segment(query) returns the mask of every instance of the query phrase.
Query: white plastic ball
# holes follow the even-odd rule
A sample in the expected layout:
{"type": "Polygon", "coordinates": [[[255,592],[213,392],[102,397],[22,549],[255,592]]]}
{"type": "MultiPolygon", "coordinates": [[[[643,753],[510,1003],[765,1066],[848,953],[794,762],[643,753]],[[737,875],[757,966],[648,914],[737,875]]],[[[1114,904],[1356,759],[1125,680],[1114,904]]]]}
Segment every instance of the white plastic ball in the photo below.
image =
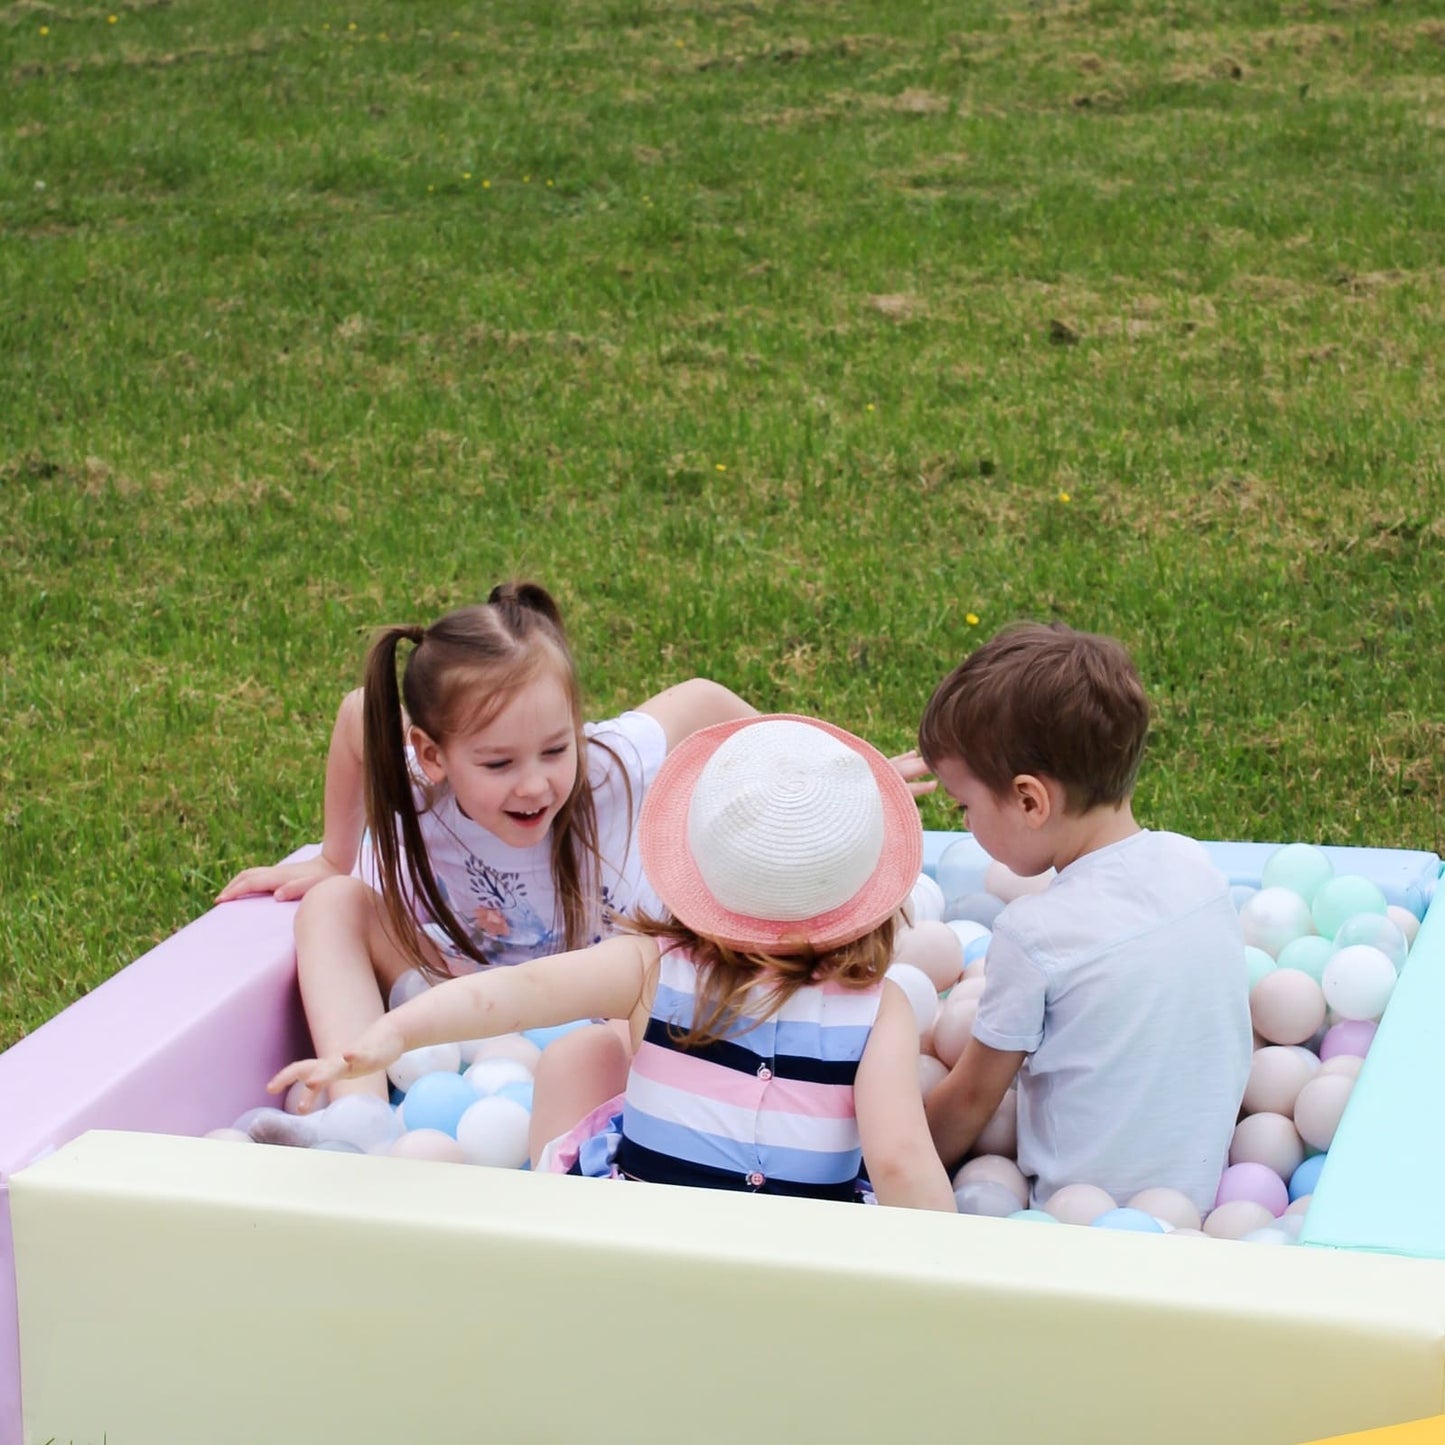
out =
{"type": "Polygon", "coordinates": [[[886,970],[886,977],[903,990],[913,1011],[920,1033],[934,1027],[940,1011],[938,992],[932,980],[920,969],[908,963],[895,963],[886,970]]]}
{"type": "Polygon", "coordinates": [[[336,1100],[315,1116],[317,1134],[322,1141],[345,1142],[367,1152],[378,1145],[392,1143],[404,1130],[402,1120],[387,1102],[371,1095],[349,1094],[336,1100]]]}
{"type": "Polygon", "coordinates": [[[533,1073],[523,1064],[515,1059],[502,1058],[480,1059],[465,1070],[462,1077],[481,1096],[493,1095],[508,1083],[533,1083],[533,1073]]]}
{"type": "Polygon", "coordinates": [[[391,986],[388,995],[387,1007],[389,1011],[397,1008],[428,990],[431,986],[430,980],[417,969],[411,968],[401,973],[391,986]]]}
{"type": "Polygon", "coordinates": [[[1245,943],[1276,957],[1284,946],[1295,939],[1316,931],[1309,906],[1298,894],[1287,888],[1261,888],[1238,910],[1245,943]]]}
{"type": "Polygon", "coordinates": [[[1346,920],[1337,930],[1334,940],[1334,953],[1359,944],[1376,948],[1389,959],[1397,973],[1403,969],[1408,958],[1410,944],[1396,922],[1387,915],[1363,913],[1346,920]]]}
{"type": "Polygon", "coordinates": [[[1004,1218],[1018,1211],[1020,1204],[1014,1192],[1006,1185],[987,1179],[965,1182],[954,1190],[955,1203],[960,1214],[1004,1218]]]}
{"type": "Polygon", "coordinates": [[[1023,1173],[1011,1159],[991,1154],[981,1154],[965,1162],[953,1175],[952,1183],[955,1191],[969,1182],[988,1181],[1002,1185],[1009,1189],[1016,1200],[1016,1208],[1028,1207],[1029,1185],[1023,1173]]]}
{"type": "Polygon", "coordinates": [[[404,1093],[424,1074],[435,1072],[458,1072],[461,1063],[460,1050],[456,1043],[445,1043],[423,1047],[405,1052],[388,1067],[387,1074],[391,1082],[404,1093]]]}
{"type": "Polygon", "coordinates": [[[1394,922],[1406,940],[1408,946],[1412,947],[1419,930],[1421,921],[1412,910],[1399,905],[1388,905],[1386,916],[1394,922]]]}
{"type": "Polygon", "coordinates": [[[457,1140],[465,1160],[471,1165],[518,1169],[528,1159],[528,1137],[531,1117],[529,1111],[512,1098],[488,1095],[464,1111],[457,1125],[457,1140]]]}
{"type": "Polygon", "coordinates": [[[1326,1001],[1341,1019],[1376,1020],[1383,1014],[1397,980],[1395,966],[1386,954],[1368,944],[1353,944],[1340,949],[1327,961],[1321,980],[1321,987],[1326,1001]]]}
{"type": "Polygon", "coordinates": [[[942,922],[944,916],[945,900],[943,891],[934,878],[925,873],[921,873],[914,885],[906,906],[906,916],[916,926],[919,922],[930,921],[942,922]]]}
{"type": "Polygon", "coordinates": [[[462,1064],[469,1065],[484,1059],[501,1058],[514,1060],[521,1063],[530,1071],[534,1073],[542,1051],[536,1043],[519,1033],[508,1033],[489,1038],[465,1041],[459,1044],[462,1064]]]}

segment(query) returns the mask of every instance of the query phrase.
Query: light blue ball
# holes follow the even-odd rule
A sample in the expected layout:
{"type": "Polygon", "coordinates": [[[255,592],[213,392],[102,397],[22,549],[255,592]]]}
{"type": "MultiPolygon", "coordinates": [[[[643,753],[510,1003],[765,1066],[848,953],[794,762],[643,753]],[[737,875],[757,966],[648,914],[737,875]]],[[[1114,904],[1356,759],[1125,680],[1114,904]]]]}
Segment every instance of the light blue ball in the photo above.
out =
{"type": "Polygon", "coordinates": [[[524,1031],[523,1036],[541,1049],[545,1049],[548,1044],[565,1035],[578,1029],[590,1026],[592,1021],[585,1019],[564,1024],[524,1031]]]}
{"type": "Polygon", "coordinates": [[[1386,914],[1388,905],[1383,893],[1373,882],[1359,875],[1341,875],[1324,884],[1315,895],[1311,908],[1315,926],[1321,935],[1333,939],[1340,926],[1355,915],[1365,913],[1386,914]]]}
{"type": "Polygon", "coordinates": [[[1032,1208],[1017,1211],[1006,1217],[1010,1219],[1034,1223],[1058,1224],[1056,1217],[1043,1210],[1032,1208]]]}
{"type": "Polygon", "coordinates": [[[503,1085],[495,1091],[496,1096],[506,1098],[518,1103],[530,1113],[533,1107],[534,1086],[531,1082],[515,1081],[503,1085]]]}
{"type": "Polygon", "coordinates": [[[1306,1159],[1299,1165],[1291,1176],[1288,1187],[1290,1202],[1313,1193],[1326,1159],[1328,1155],[1322,1153],[1306,1159]]]}
{"type": "Polygon", "coordinates": [[[1244,950],[1247,972],[1248,986],[1251,990],[1263,977],[1275,970],[1277,962],[1267,952],[1253,945],[1246,945],[1244,950]]]}
{"type": "Polygon", "coordinates": [[[1232,885],[1229,890],[1229,898],[1238,913],[1259,890],[1251,885],[1232,885]]]}
{"type": "Polygon", "coordinates": [[[945,921],[971,921],[991,929],[996,919],[1006,905],[1003,900],[985,892],[975,892],[947,901],[944,917],[945,921]]]}
{"type": "Polygon", "coordinates": [[[1136,1232],[1150,1234],[1162,1234],[1166,1232],[1159,1220],[1141,1210],[1124,1207],[1107,1211],[1092,1222],[1092,1227],[1127,1232],[1136,1232]]]}
{"type": "Polygon", "coordinates": [[[946,905],[966,895],[982,892],[984,875],[989,861],[982,849],[972,837],[962,837],[946,847],[940,855],[934,869],[934,878],[943,893],[946,905]]]}
{"type": "Polygon", "coordinates": [[[1312,845],[1297,843],[1283,846],[1274,852],[1266,862],[1262,872],[1261,887],[1285,887],[1296,893],[1308,903],[1312,902],[1319,889],[1335,875],[1333,865],[1320,849],[1312,845]]]}
{"type": "Polygon", "coordinates": [[[1286,944],[1280,951],[1277,961],[1279,968],[1292,968],[1306,973],[1318,983],[1321,979],[1325,965],[1336,948],[1330,940],[1319,935],[1305,935],[1286,944]]]}
{"type": "Polygon", "coordinates": [[[478,1094],[459,1074],[439,1071],[425,1074],[416,1080],[406,1094],[401,1106],[401,1116],[407,1130],[434,1129],[455,1138],[457,1123],[468,1107],[477,1102],[478,1094]]]}

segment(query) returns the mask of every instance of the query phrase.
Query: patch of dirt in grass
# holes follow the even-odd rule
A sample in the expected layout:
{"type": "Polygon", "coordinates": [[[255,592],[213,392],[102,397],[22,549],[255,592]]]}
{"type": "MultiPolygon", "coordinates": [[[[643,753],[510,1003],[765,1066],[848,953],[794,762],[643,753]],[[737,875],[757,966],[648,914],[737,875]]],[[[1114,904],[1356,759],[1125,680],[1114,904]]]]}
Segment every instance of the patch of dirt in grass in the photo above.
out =
{"type": "Polygon", "coordinates": [[[921,311],[921,303],[917,297],[904,293],[891,293],[887,294],[871,294],[866,297],[865,304],[871,309],[891,320],[904,321],[911,319],[921,311]]]}

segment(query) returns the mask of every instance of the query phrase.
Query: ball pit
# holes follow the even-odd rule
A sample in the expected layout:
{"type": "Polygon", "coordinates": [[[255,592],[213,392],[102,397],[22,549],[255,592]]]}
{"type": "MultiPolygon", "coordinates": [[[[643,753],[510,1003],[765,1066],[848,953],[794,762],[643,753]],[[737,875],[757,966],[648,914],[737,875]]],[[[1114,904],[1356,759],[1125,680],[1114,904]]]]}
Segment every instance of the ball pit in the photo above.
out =
{"type": "MultiPolygon", "coordinates": [[[[716,1236],[757,1230],[755,1259],[771,1259],[779,1290],[756,1276],[740,1294],[736,1326],[717,1336],[695,1321],[687,1347],[721,1351],[759,1309],[791,1338],[804,1338],[801,1312],[856,1319],[871,1339],[914,1341],[922,1366],[897,1372],[922,1420],[952,1419],[930,1381],[953,1377],[961,1366],[929,1352],[935,1338],[956,1337],[948,1300],[988,1299],[991,1338],[967,1365],[972,1417],[1000,1434],[1028,1427],[1013,1402],[1027,1393],[1006,1360],[1028,1355],[1043,1309],[1071,1342],[1050,1364],[1065,1378],[1059,1420],[1082,1433],[1119,1425],[1121,1410],[1138,1411],[1139,1430],[1202,1442],[1212,1400],[1190,1393],[1200,1358],[1239,1381],[1252,1406],[1230,1422],[1232,1439],[1275,1445],[1438,1411],[1442,1349],[1441,1276],[1430,1271],[1445,1254],[1429,1159],[1400,1207],[1398,1149],[1410,1126],[1410,1101],[1435,1068],[1417,1020],[1445,960],[1445,925],[1433,914],[1417,943],[1435,968],[1406,967],[1327,1155],[1305,1159],[1291,1177],[1286,1214],[1239,1232],[1257,1238],[1240,1248],[1211,1241],[1168,1247],[1108,1229],[1014,1230],[1011,1218],[955,1220],[812,1207],[745,1214],[728,1198],[691,1199],[677,1211],[663,1189],[625,1206],[606,1189],[498,1170],[434,1170],[320,1150],[243,1148],[202,1139],[83,1132],[127,1127],[201,1135],[257,1105],[257,1081],[303,1048],[289,967],[289,906],[257,901],[216,910],[0,1058],[0,1091],[38,1103],[0,1125],[0,1160],[14,1213],[26,1352],[27,1438],[82,1438],[76,1403],[105,1391],[113,1440],[127,1420],[144,1419],[153,1441],[189,1438],[167,1417],[125,1415],[143,1399],[146,1371],[121,1369],[125,1353],[168,1346],[208,1399],[262,1424],[252,1438],[289,1439],[260,1392],[220,1377],[153,1311],[122,1310],[152,1276],[208,1275],[205,1336],[228,1325],[227,1294],[291,1288],[291,1275],[322,1279],[312,1255],[286,1257],[287,1273],[249,1246],[257,1227],[319,1228],[329,1208],[355,1221],[358,1278],[397,1249],[423,1274],[424,1238],[406,1233],[433,1215],[448,1222],[436,1280],[455,1274],[457,1241],[464,1238],[518,1321],[566,1319],[566,1296],[550,1283],[562,1259],[606,1273],[609,1241],[644,1269],[655,1240],[668,1239],[665,1272],[651,1277],[649,1313],[629,1316],[641,1336],[685,1257],[694,1287],[726,1300],[737,1264],[717,1256],[716,1236]],[[1170,1380],[1166,1392],[1135,1399],[1109,1361],[1136,1359],[1145,1351],[1170,1380]],[[1175,1344],[1158,1327],[1165,1318],[1207,1333],[1175,1344]],[[225,1258],[208,1268],[199,1237],[229,1241],[225,1258]],[[947,1246],[938,1227],[974,1234],[979,1250],[947,1246]],[[1304,1247],[1255,1249],[1293,1231],[1304,1247]],[[75,1066],[55,1088],[56,1048],[75,1066]],[[201,1088],[165,1089],[169,1077],[206,1080],[201,1088]],[[850,1277],[867,1285],[857,1298],[836,1293],[850,1277]],[[1112,1303],[1098,1317],[1086,1313],[1090,1296],[1112,1303]],[[105,1231],[82,1225],[100,1204],[105,1231]],[[159,993],[141,985],[164,973],[159,993]],[[1391,1180],[1388,1209],[1377,1182],[1391,1180]]],[[[493,1417],[522,1428],[537,1385],[518,1356],[493,1369],[432,1339],[424,1366],[467,1393],[484,1367],[493,1417]]],[[[1423,913],[1439,860],[1367,850],[1326,850],[1338,873],[1367,872],[1391,904],[1423,913]]],[[[388,1437],[387,1400],[353,1369],[332,1383],[356,1440],[388,1437]]],[[[1259,883],[1269,845],[1209,845],[1241,887],[1259,883]]],[[[330,1354],[279,1328],[272,1342],[231,1335],[238,1349],[289,1348],[320,1378],[330,1354]]],[[[972,840],[931,834],[929,866],[950,846],[962,872],[972,840]]],[[[882,1428],[867,1399],[842,1391],[852,1424],[882,1428]]],[[[445,1415],[407,1416],[407,1427],[446,1433],[445,1415]]],[[[1191,1225],[1176,1225],[1166,1238],[1198,1239],[1191,1225]]]]}

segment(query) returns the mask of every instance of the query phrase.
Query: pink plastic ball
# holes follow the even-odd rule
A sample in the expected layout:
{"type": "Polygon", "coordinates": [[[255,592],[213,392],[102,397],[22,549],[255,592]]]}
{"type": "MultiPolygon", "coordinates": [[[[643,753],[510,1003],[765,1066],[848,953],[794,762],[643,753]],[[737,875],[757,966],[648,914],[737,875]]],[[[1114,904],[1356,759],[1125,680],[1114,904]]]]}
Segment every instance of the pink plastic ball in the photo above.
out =
{"type": "Polygon", "coordinates": [[[1311,1038],[1325,1020],[1326,1003],[1319,984],[1304,972],[1292,969],[1280,969],[1264,976],[1249,993],[1250,1009],[1255,1030],[1272,1043],[1282,1045],[1300,1044],[1311,1038]]]}
{"type": "Polygon", "coordinates": [[[1250,1162],[1229,1165],[1223,1173],[1216,1195],[1215,1207],[1239,1201],[1248,1201],[1266,1208],[1273,1219],[1283,1213],[1289,1202],[1287,1186],[1278,1174],[1264,1165],[1250,1162]]]}
{"type": "Polygon", "coordinates": [[[1338,1055],[1353,1055],[1363,1058],[1367,1052],[1378,1028],[1378,1023],[1370,1020],[1347,1019],[1337,1023],[1327,1031],[1321,1043],[1319,1055],[1322,1061],[1327,1061],[1338,1055]]]}

